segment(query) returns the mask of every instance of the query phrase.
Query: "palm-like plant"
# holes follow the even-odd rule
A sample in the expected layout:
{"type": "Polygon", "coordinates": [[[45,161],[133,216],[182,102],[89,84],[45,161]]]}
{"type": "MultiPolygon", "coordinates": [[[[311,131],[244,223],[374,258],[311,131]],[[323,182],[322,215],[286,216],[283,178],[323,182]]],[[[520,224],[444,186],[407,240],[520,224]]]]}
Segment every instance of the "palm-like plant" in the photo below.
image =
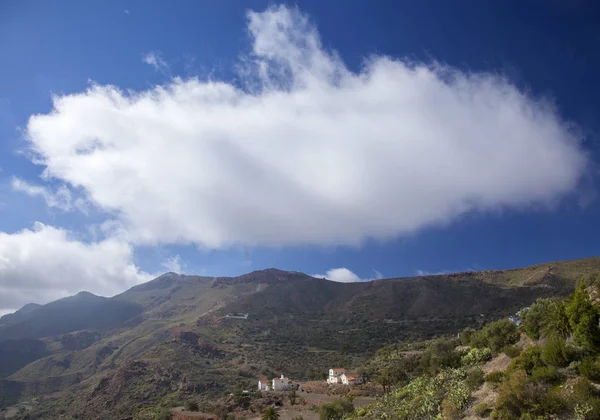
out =
{"type": "Polygon", "coordinates": [[[278,412],[273,406],[267,408],[263,411],[262,420],[279,420],[280,416],[278,412]]]}

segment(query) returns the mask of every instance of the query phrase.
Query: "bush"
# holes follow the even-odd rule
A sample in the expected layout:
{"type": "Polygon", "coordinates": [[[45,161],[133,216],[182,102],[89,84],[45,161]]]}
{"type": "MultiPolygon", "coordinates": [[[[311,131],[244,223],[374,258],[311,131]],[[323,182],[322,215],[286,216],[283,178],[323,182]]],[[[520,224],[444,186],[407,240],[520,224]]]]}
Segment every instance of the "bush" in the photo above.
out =
{"type": "Polygon", "coordinates": [[[484,373],[479,367],[471,369],[468,373],[465,381],[470,390],[474,390],[480,387],[484,382],[484,373]]]}
{"type": "Polygon", "coordinates": [[[473,348],[465,355],[461,359],[461,363],[466,366],[472,366],[490,360],[492,357],[491,350],[488,348],[473,348]]]}
{"type": "Polygon", "coordinates": [[[527,374],[531,374],[533,369],[537,367],[541,367],[545,366],[541,358],[541,350],[539,346],[531,346],[523,351],[518,357],[512,360],[509,366],[509,371],[520,370],[524,370],[527,374]]]}
{"type": "Polygon", "coordinates": [[[486,417],[491,411],[490,407],[487,403],[483,402],[478,404],[473,408],[475,412],[478,416],[482,417],[486,417]]]}
{"type": "Polygon", "coordinates": [[[421,358],[421,366],[424,372],[431,374],[434,374],[445,367],[458,367],[460,364],[460,355],[456,350],[453,342],[441,339],[435,341],[429,345],[427,349],[423,354],[421,358]]]}
{"type": "Polygon", "coordinates": [[[592,381],[600,381],[600,361],[592,356],[587,356],[579,363],[578,368],[579,374],[592,381]]]}
{"type": "Polygon", "coordinates": [[[493,371],[491,372],[485,376],[484,380],[487,382],[494,383],[499,383],[504,379],[505,375],[506,374],[502,371],[493,371]]]}
{"type": "Polygon", "coordinates": [[[517,370],[512,373],[499,387],[494,416],[499,420],[535,418],[546,418],[550,415],[559,413],[566,406],[565,401],[561,398],[559,390],[552,389],[542,383],[530,379],[524,370],[517,370]]]}
{"type": "Polygon", "coordinates": [[[549,365],[558,366],[560,367],[569,365],[570,356],[567,354],[567,350],[565,340],[563,338],[556,335],[552,335],[548,340],[544,346],[542,347],[541,358],[543,362],[549,365]]]}
{"type": "Polygon", "coordinates": [[[473,337],[474,336],[476,332],[474,329],[470,328],[465,328],[462,332],[460,337],[461,339],[461,344],[465,346],[469,346],[473,337]]]}
{"type": "Polygon", "coordinates": [[[531,376],[533,381],[538,382],[543,382],[551,384],[554,384],[559,382],[561,378],[557,371],[555,367],[551,366],[547,366],[543,367],[535,367],[532,371],[531,376]]]}
{"type": "Polygon", "coordinates": [[[507,355],[508,357],[513,358],[518,357],[522,351],[522,348],[518,346],[514,345],[508,345],[510,346],[506,346],[501,349],[501,352],[507,355]]]}
{"type": "Polygon", "coordinates": [[[184,406],[187,411],[199,411],[199,406],[197,401],[193,400],[187,400],[184,406]]]}
{"type": "Polygon", "coordinates": [[[347,398],[342,398],[329,403],[322,404],[319,410],[319,416],[320,420],[342,420],[346,415],[354,412],[354,407],[351,399],[347,398]]]}
{"type": "Polygon", "coordinates": [[[522,315],[522,324],[525,331],[530,338],[537,341],[540,337],[544,328],[546,320],[548,319],[551,308],[552,301],[550,299],[540,298],[522,315]]]}
{"type": "Polygon", "coordinates": [[[600,400],[597,396],[597,392],[587,379],[583,378],[579,378],[572,386],[572,390],[568,398],[568,402],[577,420],[596,420],[600,419],[600,400]]]}
{"type": "Polygon", "coordinates": [[[444,419],[453,420],[457,420],[461,418],[461,409],[453,402],[448,398],[443,400],[440,407],[441,409],[441,413],[444,419]]]}
{"type": "Polygon", "coordinates": [[[519,333],[516,325],[511,321],[507,319],[503,319],[489,324],[479,331],[475,333],[471,340],[471,346],[480,348],[485,347],[489,347],[492,351],[496,353],[506,346],[514,344],[519,340],[519,333]]]}

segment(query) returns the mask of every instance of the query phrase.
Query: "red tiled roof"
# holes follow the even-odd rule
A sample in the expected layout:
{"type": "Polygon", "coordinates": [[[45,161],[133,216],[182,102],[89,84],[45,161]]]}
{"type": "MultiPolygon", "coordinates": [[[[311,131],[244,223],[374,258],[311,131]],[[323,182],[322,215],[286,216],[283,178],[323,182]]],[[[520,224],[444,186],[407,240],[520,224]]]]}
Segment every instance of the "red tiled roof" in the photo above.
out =
{"type": "Polygon", "coordinates": [[[346,369],[342,368],[332,368],[333,371],[343,371],[346,369]]]}

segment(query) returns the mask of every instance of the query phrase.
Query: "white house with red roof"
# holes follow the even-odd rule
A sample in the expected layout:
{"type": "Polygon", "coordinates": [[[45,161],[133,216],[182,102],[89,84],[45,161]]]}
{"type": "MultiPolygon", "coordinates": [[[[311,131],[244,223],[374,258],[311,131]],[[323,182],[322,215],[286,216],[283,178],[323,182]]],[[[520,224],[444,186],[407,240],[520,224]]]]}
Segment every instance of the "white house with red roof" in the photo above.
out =
{"type": "Polygon", "coordinates": [[[340,380],[341,378],[341,383],[345,385],[356,385],[361,384],[363,383],[363,379],[360,375],[353,373],[345,373],[341,375],[340,380]]]}
{"type": "Polygon", "coordinates": [[[282,374],[280,378],[273,378],[272,381],[272,385],[271,389],[275,391],[282,391],[290,389],[294,386],[293,385],[292,381],[288,378],[287,378],[282,374]]]}
{"type": "Polygon", "coordinates": [[[345,374],[345,369],[343,368],[331,368],[329,371],[329,375],[327,379],[327,383],[330,384],[335,384],[342,383],[341,377],[345,374]]]}

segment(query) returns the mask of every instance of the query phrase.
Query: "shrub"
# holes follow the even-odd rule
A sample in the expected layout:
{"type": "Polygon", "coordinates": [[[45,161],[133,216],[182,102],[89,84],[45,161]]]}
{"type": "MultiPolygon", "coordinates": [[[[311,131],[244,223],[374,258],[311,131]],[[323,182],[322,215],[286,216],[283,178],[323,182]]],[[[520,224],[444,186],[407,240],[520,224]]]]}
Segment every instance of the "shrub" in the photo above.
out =
{"type": "Polygon", "coordinates": [[[518,346],[514,345],[508,345],[510,346],[506,346],[501,349],[501,352],[512,358],[518,357],[522,351],[522,348],[518,346]]]}
{"type": "Polygon", "coordinates": [[[562,301],[552,301],[549,307],[549,312],[543,328],[543,334],[546,336],[558,335],[566,339],[571,333],[571,329],[565,307],[565,303],[562,301]]]}
{"type": "Polygon", "coordinates": [[[342,420],[346,415],[354,412],[354,407],[351,399],[347,398],[342,398],[329,403],[322,404],[319,410],[319,416],[320,420],[342,420]]]}
{"type": "Polygon", "coordinates": [[[556,335],[552,335],[548,340],[544,346],[542,347],[541,358],[544,363],[555,366],[567,366],[569,362],[569,357],[567,351],[565,340],[561,337],[556,335]]]}
{"type": "Polygon", "coordinates": [[[466,366],[470,366],[474,365],[490,360],[492,357],[491,350],[488,348],[473,348],[465,355],[461,359],[461,363],[466,366]]]}
{"type": "Polygon", "coordinates": [[[493,371],[488,374],[484,378],[486,382],[495,383],[499,383],[504,379],[505,375],[506,374],[502,371],[493,371]]]}
{"type": "Polygon", "coordinates": [[[503,319],[491,323],[487,325],[473,336],[471,342],[471,346],[480,348],[483,347],[489,347],[493,352],[497,352],[504,347],[516,343],[519,339],[519,333],[515,324],[511,321],[507,319],[503,319]]]}
{"type": "Polygon", "coordinates": [[[466,328],[462,331],[461,336],[461,344],[465,346],[471,345],[470,344],[472,339],[476,332],[474,329],[470,328],[466,328]]]}
{"type": "Polygon", "coordinates": [[[449,399],[444,399],[441,404],[440,409],[441,407],[441,413],[444,419],[453,420],[457,420],[461,418],[461,409],[453,402],[449,399]]]}
{"type": "Polygon", "coordinates": [[[429,345],[427,349],[423,354],[421,358],[421,364],[423,371],[428,373],[433,374],[445,367],[458,367],[460,364],[460,354],[454,350],[455,346],[451,341],[441,339],[435,341],[429,345]]]}
{"type": "Polygon", "coordinates": [[[568,397],[568,401],[573,411],[575,419],[580,420],[596,420],[600,419],[600,399],[597,397],[595,389],[586,378],[579,378],[573,385],[570,395],[568,397]]]}
{"type": "Polygon", "coordinates": [[[551,366],[546,366],[544,367],[537,367],[533,368],[531,375],[533,381],[538,382],[544,382],[552,384],[558,383],[561,378],[557,371],[555,367],[551,366]]]}
{"type": "Polygon", "coordinates": [[[600,361],[592,356],[587,356],[579,363],[578,368],[579,373],[586,378],[593,381],[600,381],[600,361]]]}
{"type": "Polygon", "coordinates": [[[539,346],[531,346],[523,351],[518,357],[512,360],[509,366],[509,370],[513,371],[516,370],[523,370],[530,375],[533,369],[537,367],[541,367],[545,366],[541,358],[541,350],[539,346]]]}
{"type": "Polygon", "coordinates": [[[536,340],[540,338],[545,325],[545,323],[551,310],[551,305],[552,301],[550,299],[540,298],[522,315],[522,324],[525,331],[531,339],[536,340]]]}
{"type": "Polygon", "coordinates": [[[474,408],[475,413],[479,416],[482,417],[486,417],[491,411],[491,410],[488,404],[484,402],[477,404],[474,408]]]}
{"type": "Polygon", "coordinates": [[[484,382],[484,373],[479,367],[471,369],[468,373],[465,381],[470,390],[474,390],[480,387],[484,382]]]}
{"type": "Polygon", "coordinates": [[[199,411],[199,407],[198,402],[197,402],[194,400],[187,400],[184,406],[187,411],[199,411]]]}
{"type": "Polygon", "coordinates": [[[542,383],[530,379],[524,370],[518,370],[511,373],[511,375],[500,385],[496,402],[495,418],[505,420],[519,418],[523,419],[528,418],[546,418],[551,414],[559,413],[565,406],[565,401],[561,398],[559,390],[552,389],[542,383]]]}

